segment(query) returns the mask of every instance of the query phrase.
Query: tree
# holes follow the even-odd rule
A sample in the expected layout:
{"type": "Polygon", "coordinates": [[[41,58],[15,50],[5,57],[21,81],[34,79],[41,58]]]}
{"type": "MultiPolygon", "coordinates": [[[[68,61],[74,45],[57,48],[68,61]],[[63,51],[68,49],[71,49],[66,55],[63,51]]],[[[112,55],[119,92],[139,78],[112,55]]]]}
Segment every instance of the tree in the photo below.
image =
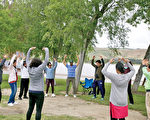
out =
{"type": "Polygon", "coordinates": [[[8,8],[9,4],[7,4],[9,3],[5,4],[5,6],[0,5],[0,37],[1,35],[0,44],[2,54],[4,54],[4,52],[10,54],[10,55],[14,53],[16,50],[21,49],[22,44],[19,40],[18,37],[19,39],[19,33],[17,36],[18,30],[19,26],[20,28],[21,23],[19,19],[20,18],[16,18],[12,16],[12,14],[17,16],[19,14],[15,13],[13,14],[13,10],[8,8]]]}
{"type": "Polygon", "coordinates": [[[108,36],[112,44],[111,43],[112,47],[118,48],[119,46],[120,48],[119,44],[124,47],[127,43],[128,44],[126,40],[125,41],[126,35],[126,34],[129,30],[125,28],[124,23],[120,23],[118,22],[123,22],[124,19],[125,21],[125,16],[123,15],[125,12],[125,2],[121,1],[115,1],[110,0],[106,1],[102,1],[104,2],[96,1],[91,1],[93,4],[92,8],[96,9],[92,16],[91,20],[89,21],[92,25],[93,26],[91,30],[89,31],[88,32],[87,37],[86,35],[85,43],[81,51],[80,56],[80,60],[81,62],[78,68],[78,70],[76,76],[77,81],[76,84],[76,88],[78,88],[78,86],[80,79],[82,69],[84,60],[85,58],[86,51],[88,46],[91,42],[95,34],[96,30],[102,35],[104,31],[105,32],[108,33],[108,36]],[[112,45],[113,43],[115,46],[112,45]],[[100,8],[102,9],[99,9],[100,8]]]}
{"type": "MultiPolygon", "coordinates": [[[[136,0],[132,1],[129,1],[128,4],[127,2],[128,6],[127,8],[131,11],[132,11],[133,14],[132,15],[128,20],[128,24],[129,23],[134,26],[136,26],[142,22],[147,23],[145,24],[150,25],[150,10],[149,8],[150,4],[149,0],[145,0],[139,1],[140,0],[136,0]]],[[[137,74],[136,73],[136,77],[132,88],[134,92],[135,91],[138,91],[138,87],[139,87],[142,76],[143,75],[142,70],[142,64],[141,64],[137,74]]],[[[149,46],[146,53],[144,57],[144,59],[150,59],[150,44],[149,46]]]]}
{"type": "Polygon", "coordinates": [[[51,24],[55,26],[49,28],[51,28],[51,30],[54,28],[59,31],[59,35],[57,32],[52,32],[52,36],[61,36],[62,40],[71,41],[76,41],[73,43],[79,43],[79,45],[77,46],[80,50],[80,64],[77,71],[76,78],[76,87],[77,89],[79,83],[83,65],[85,57],[88,47],[92,45],[96,42],[95,37],[95,33],[97,32],[101,35],[105,32],[110,40],[111,44],[111,47],[119,48],[120,47],[125,47],[128,43],[125,39],[129,30],[125,27],[126,17],[130,15],[126,14],[128,11],[126,8],[126,4],[127,2],[123,0],[100,0],[102,1],[96,0],[71,0],[73,1],[67,0],[51,0],[51,1],[50,5],[46,8],[46,16],[49,16],[50,22],[49,20],[49,24],[51,24]]]}
{"type": "MultiPolygon", "coordinates": [[[[138,88],[140,84],[141,79],[143,74],[142,69],[143,65],[141,64],[137,74],[136,73],[136,77],[132,88],[134,92],[135,91],[138,91],[138,88]]],[[[149,46],[144,57],[144,59],[150,59],[150,44],[149,46]]]]}
{"type": "MultiPolygon", "coordinates": [[[[84,61],[88,50],[93,47],[96,42],[95,35],[97,31],[100,36],[106,33],[110,42],[110,47],[113,48],[125,47],[128,43],[126,39],[127,33],[129,30],[126,26],[126,22],[129,17],[130,19],[130,11],[133,11],[133,9],[128,9],[132,6],[129,4],[130,0],[70,0],[36,0],[38,1],[30,0],[26,0],[25,2],[21,0],[16,0],[13,4],[10,9],[11,13],[10,22],[13,23],[11,28],[13,30],[10,38],[14,38],[15,42],[19,44],[18,50],[26,51],[29,47],[34,46],[40,49],[35,53],[39,56],[41,54],[40,50],[43,46],[49,47],[51,52],[51,57],[62,57],[66,54],[68,54],[70,59],[76,60],[75,56],[80,53],[80,63],[77,70],[76,79],[76,89],[78,89],[81,74],[84,61]]],[[[3,38],[2,42],[6,43],[3,38]]],[[[3,30],[4,34],[7,32],[3,30]]],[[[12,49],[13,45],[9,48],[12,49]]]]}

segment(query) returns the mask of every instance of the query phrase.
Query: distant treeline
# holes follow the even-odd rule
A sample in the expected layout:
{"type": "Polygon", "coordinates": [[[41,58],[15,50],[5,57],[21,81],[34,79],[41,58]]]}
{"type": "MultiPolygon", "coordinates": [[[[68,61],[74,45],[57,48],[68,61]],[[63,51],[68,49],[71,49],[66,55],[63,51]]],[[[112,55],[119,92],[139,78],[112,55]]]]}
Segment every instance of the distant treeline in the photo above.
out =
{"type": "MultiPolygon", "coordinates": [[[[134,64],[141,64],[142,60],[140,59],[135,59],[129,58],[130,61],[134,64]]],[[[104,60],[106,64],[109,60],[110,59],[104,59],[104,60]]],[[[85,61],[88,63],[90,63],[90,61],[85,61]]]]}

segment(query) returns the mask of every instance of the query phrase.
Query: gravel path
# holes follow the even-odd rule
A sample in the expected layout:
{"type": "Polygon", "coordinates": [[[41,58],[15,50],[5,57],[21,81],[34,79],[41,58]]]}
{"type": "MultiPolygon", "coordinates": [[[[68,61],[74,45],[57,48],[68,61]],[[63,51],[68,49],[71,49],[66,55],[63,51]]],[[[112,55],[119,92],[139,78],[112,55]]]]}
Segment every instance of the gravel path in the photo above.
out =
{"type": "MultiPolygon", "coordinates": [[[[94,120],[109,120],[109,108],[108,106],[100,105],[96,103],[90,102],[83,100],[82,100],[78,98],[69,97],[65,98],[64,96],[59,95],[54,98],[48,97],[45,98],[43,109],[42,113],[43,113],[50,116],[53,115],[59,116],[60,115],[64,115],[80,117],[86,117],[90,116],[94,118],[96,119],[94,120]]],[[[19,104],[12,107],[7,107],[9,106],[2,107],[0,104],[0,114],[3,115],[21,114],[26,114],[28,107],[28,100],[23,100],[21,101],[17,100],[18,103],[19,104]]],[[[130,110],[129,111],[129,117],[125,120],[146,120],[146,117],[144,116],[140,113],[136,111],[130,110]]],[[[4,89],[3,92],[3,94],[8,95],[10,94],[10,90],[6,89],[4,89]]],[[[7,102],[6,103],[7,105],[7,102]]],[[[35,111],[34,112],[35,114],[35,111]]]]}

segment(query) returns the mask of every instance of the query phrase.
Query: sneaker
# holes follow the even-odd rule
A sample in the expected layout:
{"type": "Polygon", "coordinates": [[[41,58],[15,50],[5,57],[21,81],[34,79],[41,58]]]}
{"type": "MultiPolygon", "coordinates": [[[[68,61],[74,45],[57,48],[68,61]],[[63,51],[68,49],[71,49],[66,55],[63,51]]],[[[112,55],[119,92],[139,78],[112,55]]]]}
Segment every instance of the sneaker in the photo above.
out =
{"type": "Polygon", "coordinates": [[[104,101],[104,98],[101,98],[101,101],[104,101]]]}
{"type": "Polygon", "coordinates": [[[12,103],[8,103],[8,106],[14,106],[14,104],[12,103]]]}
{"type": "Polygon", "coordinates": [[[55,96],[54,92],[51,96],[51,97],[55,97],[55,96]]]}
{"type": "Polygon", "coordinates": [[[132,106],[133,104],[132,103],[128,104],[132,106]]]}
{"type": "Polygon", "coordinates": [[[92,99],[96,99],[96,96],[93,96],[92,99]]]}
{"type": "Polygon", "coordinates": [[[20,98],[19,96],[18,100],[22,100],[21,96],[20,98]]]}
{"type": "Polygon", "coordinates": [[[72,96],[75,98],[78,96],[74,95],[72,96]]]}
{"type": "Polygon", "coordinates": [[[16,105],[19,103],[17,102],[12,103],[15,105],[16,105]]]}
{"type": "Polygon", "coordinates": [[[68,94],[66,94],[65,97],[68,97],[68,94]]]}
{"type": "Polygon", "coordinates": [[[27,95],[26,97],[25,95],[24,99],[28,99],[27,95]]]}
{"type": "Polygon", "coordinates": [[[45,94],[45,97],[49,96],[47,95],[49,94],[45,94]]]}

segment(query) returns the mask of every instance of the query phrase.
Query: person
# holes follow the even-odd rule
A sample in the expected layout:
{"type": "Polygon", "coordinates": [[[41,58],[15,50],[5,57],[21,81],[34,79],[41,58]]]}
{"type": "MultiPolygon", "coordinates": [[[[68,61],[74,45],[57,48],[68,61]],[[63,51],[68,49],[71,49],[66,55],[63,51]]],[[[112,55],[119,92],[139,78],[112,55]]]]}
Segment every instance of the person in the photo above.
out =
{"type": "Polygon", "coordinates": [[[5,54],[2,60],[0,57],[0,102],[1,104],[2,94],[1,89],[2,79],[3,71],[3,67],[7,57],[5,54]]]}
{"type": "Polygon", "coordinates": [[[8,106],[13,106],[13,105],[18,103],[16,101],[15,103],[15,98],[17,90],[17,82],[18,78],[17,71],[16,65],[17,67],[17,61],[18,59],[16,61],[16,56],[18,58],[18,56],[14,54],[12,58],[11,59],[8,69],[9,69],[9,77],[8,81],[11,88],[11,94],[8,102],[8,106]]]}
{"type": "Polygon", "coordinates": [[[70,60],[70,65],[66,64],[66,60],[67,56],[66,54],[64,57],[63,63],[67,68],[68,72],[68,76],[66,82],[66,93],[65,97],[68,97],[69,87],[70,86],[70,82],[72,82],[73,88],[73,92],[74,96],[73,94],[74,98],[76,98],[75,82],[75,71],[77,67],[79,64],[79,56],[77,56],[77,58],[78,60],[76,65],[73,64],[73,60],[70,60]]]}
{"type": "Polygon", "coordinates": [[[142,62],[143,66],[142,70],[144,75],[145,75],[146,79],[145,85],[146,93],[146,101],[145,104],[146,102],[146,107],[148,119],[146,120],[150,120],[150,64],[148,64],[148,60],[146,59],[145,58],[142,62]]]}
{"type": "Polygon", "coordinates": [[[27,67],[26,60],[25,62],[22,58],[21,63],[21,67],[20,65],[21,73],[21,78],[20,89],[19,98],[17,99],[22,100],[22,98],[23,92],[24,94],[24,98],[23,96],[24,99],[28,99],[27,95],[29,83],[29,75],[27,67]]]}
{"type": "Polygon", "coordinates": [[[48,95],[49,87],[51,83],[52,93],[51,97],[55,97],[54,90],[54,81],[55,71],[57,66],[57,62],[55,58],[54,57],[55,64],[53,68],[51,62],[48,62],[47,66],[45,70],[46,76],[46,81],[47,87],[46,88],[46,92],[45,96],[47,97],[48,95]]]}
{"type": "MultiPolygon", "coordinates": [[[[130,105],[133,105],[134,103],[133,97],[131,89],[131,79],[128,84],[128,93],[130,105]]],[[[123,74],[126,74],[130,72],[130,69],[127,65],[127,64],[124,65],[125,73],[123,74]]],[[[133,66],[132,62],[130,60],[129,63],[133,66]]]]}
{"type": "MultiPolygon", "coordinates": [[[[103,81],[102,85],[104,96],[105,98],[105,77],[102,73],[102,81],[103,81]]],[[[105,65],[104,60],[102,56],[100,56],[101,62],[103,66],[105,65]]],[[[100,89],[99,91],[99,86],[97,89],[97,95],[99,95],[100,89]]]]}
{"type": "Polygon", "coordinates": [[[104,86],[103,88],[104,84],[104,79],[103,75],[101,71],[104,66],[104,61],[101,55],[100,57],[102,61],[102,63],[102,65],[100,60],[98,60],[96,62],[96,64],[94,64],[95,56],[93,56],[93,58],[91,62],[91,64],[94,68],[95,66],[95,79],[93,85],[93,91],[94,97],[92,98],[96,98],[96,89],[97,85],[98,87],[101,92],[101,100],[104,100],[104,86]]]}
{"type": "Polygon", "coordinates": [[[30,52],[35,49],[37,48],[35,47],[33,47],[29,49],[27,55],[26,61],[29,74],[30,81],[29,88],[29,106],[28,111],[26,115],[26,119],[29,120],[31,119],[32,113],[34,109],[35,103],[36,105],[36,114],[35,118],[36,120],[40,120],[41,118],[41,113],[43,105],[44,99],[44,76],[43,72],[46,67],[47,63],[48,63],[49,55],[49,49],[47,48],[43,48],[43,51],[44,49],[46,53],[45,58],[45,62],[44,60],[43,64],[41,60],[37,58],[33,58],[30,63],[29,59],[30,57],[30,52]]]}
{"type": "Polygon", "coordinates": [[[110,79],[112,83],[111,85],[110,102],[110,112],[111,120],[117,120],[117,119],[121,120],[125,120],[125,116],[126,118],[128,115],[128,105],[127,92],[128,84],[130,80],[133,76],[135,72],[135,70],[132,65],[131,65],[127,59],[122,58],[123,61],[127,64],[131,71],[129,73],[125,74],[124,73],[124,65],[120,62],[119,61],[116,65],[116,70],[117,74],[112,73],[107,71],[110,64],[112,64],[114,61],[114,59],[112,59],[106,64],[102,70],[102,72],[106,77],[110,79]]]}

